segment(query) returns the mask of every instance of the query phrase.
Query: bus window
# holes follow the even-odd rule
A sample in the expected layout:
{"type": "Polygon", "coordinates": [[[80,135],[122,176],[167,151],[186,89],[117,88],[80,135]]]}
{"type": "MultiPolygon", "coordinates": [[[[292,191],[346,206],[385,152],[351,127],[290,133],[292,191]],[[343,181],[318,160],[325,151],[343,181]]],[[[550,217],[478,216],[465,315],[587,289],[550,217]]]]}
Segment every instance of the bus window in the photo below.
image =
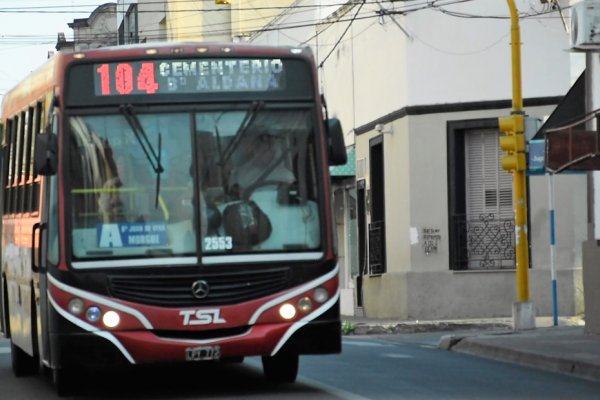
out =
{"type": "Polygon", "coordinates": [[[9,147],[10,145],[10,156],[9,179],[8,183],[10,187],[9,190],[9,214],[15,214],[17,211],[17,194],[16,181],[17,177],[16,170],[17,150],[17,146],[18,128],[21,122],[20,121],[19,114],[14,118],[14,122],[12,126],[9,147]]]}
{"type": "Polygon", "coordinates": [[[59,222],[58,203],[58,180],[56,176],[50,176],[50,193],[48,225],[48,249],[47,258],[50,263],[57,266],[59,259],[59,237],[58,226],[59,222]]]}
{"type": "Polygon", "coordinates": [[[156,254],[194,254],[196,241],[193,229],[193,217],[192,200],[193,194],[191,138],[191,120],[188,114],[142,114],[135,116],[143,133],[143,138],[121,112],[113,115],[69,117],[70,137],[71,188],[73,209],[73,253],[78,258],[105,256],[126,256],[156,254]],[[160,154],[160,171],[157,167],[153,154],[160,154]]]}
{"type": "Polygon", "coordinates": [[[10,181],[10,172],[9,174],[11,143],[12,131],[12,127],[14,123],[13,119],[8,119],[4,128],[4,138],[5,144],[2,150],[3,151],[2,158],[2,182],[4,185],[3,189],[4,193],[3,200],[3,214],[10,214],[10,190],[9,190],[11,182],[10,181]]]}
{"type": "Polygon", "coordinates": [[[320,246],[320,228],[316,200],[315,161],[312,136],[312,124],[307,110],[262,110],[258,107],[251,107],[247,110],[196,114],[196,126],[204,133],[197,138],[199,159],[206,160],[198,164],[200,169],[199,176],[205,177],[203,186],[210,222],[211,210],[215,206],[221,217],[222,223],[217,230],[209,229],[209,235],[202,238],[203,250],[208,254],[297,250],[314,250],[320,246]],[[210,145],[208,150],[202,146],[209,142],[217,145],[210,145]]]}
{"type": "Polygon", "coordinates": [[[21,112],[19,122],[19,129],[16,146],[15,175],[16,184],[21,184],[23,179],[23,164],[24,146],[25,132],[27,128],[27,117],[26,112],[21,112]]]}
{"type": "Polygon", "coordinates": [[[200,235],[203,253],[214,254],[315,250],[321,246],[321,240],[317,196],[316,163],[311,120],[309,110],[262,110],[252,107],[245,111],[196,112],[193,121],[189,113],[175,113],[87,116],[69,117],[71,152],[73,231],[73,252],[78,257],[151,255],[159,251],[175,254],[194,254],[196,250],[196,235],[200,235]],[[156,167],[159,160],[161,171],[156,167]]]}

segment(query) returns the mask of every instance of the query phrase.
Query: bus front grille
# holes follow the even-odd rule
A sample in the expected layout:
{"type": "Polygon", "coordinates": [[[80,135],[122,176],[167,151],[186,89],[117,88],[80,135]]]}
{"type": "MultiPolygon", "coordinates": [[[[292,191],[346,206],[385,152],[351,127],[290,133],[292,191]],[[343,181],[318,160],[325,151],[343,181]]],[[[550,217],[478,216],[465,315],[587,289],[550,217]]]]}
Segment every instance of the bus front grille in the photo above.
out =
{"type": "Polygon", "coordinates": [[[119,299],[150,305],[166,307],[184,307],[218,305],[232,305],[274,294],[287,288],[290,283],[290,274],[288,268],[269,268],[271,269],[247,270],[243,271],[178,275],[167,274],[133,275],[113,275],[108,277],[109,291],[112,296],[119,299]],[[195,289],[201,286],[203,290],[193,290],[193,285],[195,289]]]}

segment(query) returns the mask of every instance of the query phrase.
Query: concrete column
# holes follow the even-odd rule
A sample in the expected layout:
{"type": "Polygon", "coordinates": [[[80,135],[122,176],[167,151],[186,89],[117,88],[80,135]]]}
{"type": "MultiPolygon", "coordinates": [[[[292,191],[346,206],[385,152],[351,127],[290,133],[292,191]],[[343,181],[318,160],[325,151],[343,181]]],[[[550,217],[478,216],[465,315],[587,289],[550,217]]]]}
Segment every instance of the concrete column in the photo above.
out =
{"type": "MultiPolygon", "coordinates": [[[[583,243],[582,252],[584,297],[585,309],[585,332],[589,334],[600,334],[600,171],[593,171],[588,173],[588,240],[583,243]]],[[[586,80],[585,84],[586,94],[586,113],[600,108],[600,52],[587,52],[586,57],[586,80]]],[[[598,130],[596,119],[592,119],[587,123],[586,130],[598,130]]]]}
{"type": "Polygon", "coordinates": [[[514,302],[512,307],[513,325],[513,329],[517,331],[535,329],[535,307],[533,302],[529,301],[527,302],[514,302]]]}

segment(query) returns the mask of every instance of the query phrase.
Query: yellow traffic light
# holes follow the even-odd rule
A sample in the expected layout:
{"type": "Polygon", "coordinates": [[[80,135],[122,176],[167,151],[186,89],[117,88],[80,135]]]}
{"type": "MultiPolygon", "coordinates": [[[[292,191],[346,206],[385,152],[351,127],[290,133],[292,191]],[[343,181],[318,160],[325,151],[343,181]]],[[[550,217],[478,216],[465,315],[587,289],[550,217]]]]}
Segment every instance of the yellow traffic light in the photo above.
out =
{"type": "Polygon", "coordinates": [[[515,114],[505,117],[501,117],[498,119],[499,125],[500,130],[508,135],[522,133],[524,132],[524,116],[521,114],[515,114]]]}
{"type": "Polygon", "coordinates": [[[525,170],[526,166],[524,130],[524,118],[522,114],[514,114],[507,117],[500,117],[498,121],[500,130],[504,132],[505,136],[500,136],[499,141],[500,148],[508,153],[501,158],[501,165],[504,170],[521,172],[525,170]]]}
{"type": "Polygon", "coordinates": [[[524,153],[513,153],[515,154],[510,154],[502,157],[501,161],[501,165],[504,170],[509,171],[515,171],[520,172],[526,170],[526,159],[524,153]]]}
{"type": "Polygon", "coordinates": [[[224,5],[229,5],[231,4],[231,0],[215,0],[215,4],[224,5]]]}
{"type": "Polygon", "coordinates": [[[516,135],[508,135],[500,136],[499,141],[500,148],[505,151],[509,153],[524,152],[525,150],[525,142],[523,134],[518,134],[516,135]]]}
{"type": "Polygon", "coordinates": [[[524,136],[521,132],[520,134],[504,135],[499,138],[499,144],[501,149],[507,152],[507,154],[501,158],[501,165],[504,170],[511,171],[523,171],[526,169],[525,142],[524,136]]]}

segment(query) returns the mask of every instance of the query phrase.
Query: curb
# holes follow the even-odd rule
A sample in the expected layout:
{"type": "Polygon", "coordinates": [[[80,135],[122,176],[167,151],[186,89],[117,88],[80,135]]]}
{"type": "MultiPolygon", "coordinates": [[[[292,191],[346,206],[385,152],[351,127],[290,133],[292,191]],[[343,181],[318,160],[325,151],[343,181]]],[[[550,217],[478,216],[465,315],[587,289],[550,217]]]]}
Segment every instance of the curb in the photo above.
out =
{"type": "Polygon", "coordinates": [[[485,343],[479,340],[474,336],[455,336],[449,335],[440,340],[439,348],[443,349],[501,361],[509,362],[531,367],[542,370],[576,376],[582,378],[595,381],[600,381],[600,366],[582,361],[563,358],[556,356],[551,356],[523,350],[518,350],[507,347],[485,343]]]}
{"type": "Polygon", "coordinates": [[[343,326],[343,335],[366,335],[407,334],[433,332],[456,331],[475,331],[508,330],[513,328],[510,325],[502,323],[479,323],[477,324],[469,323],[444,322],[424,323],[415,322],[413,323],[380,324],[357,323],[347,327],[343,326]]]}

